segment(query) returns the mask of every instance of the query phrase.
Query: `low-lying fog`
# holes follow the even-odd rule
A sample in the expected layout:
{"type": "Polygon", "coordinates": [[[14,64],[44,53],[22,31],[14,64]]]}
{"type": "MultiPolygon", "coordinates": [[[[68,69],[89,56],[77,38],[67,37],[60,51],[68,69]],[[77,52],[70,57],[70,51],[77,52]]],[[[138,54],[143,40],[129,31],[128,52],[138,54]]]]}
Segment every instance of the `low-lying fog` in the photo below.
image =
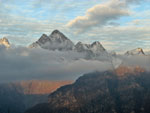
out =
{"type": "Polygon", "coordinates": [[[150,56],[141,56],[127,57],[123,55],[115,56],[116,57],[106,56],[105,58],[101,58],[101,60],[87,59],[84,58],[85,54],[83,53],[71,52],[70,50],[69,52],[51,51],[46,50],[37,48],[38,49],[31,49],[23,47],[15,47],[8,49],[2,46],[0,48],[0,82],[6,82],[22,80],[31,80],[35,79],[44,80],[74,80],[76,79],[83,74],[86,73],[94,71],[100,71],[111,70],[118,67],[120,64],[131,65],[138,65],[150,70],[150,56]]]}

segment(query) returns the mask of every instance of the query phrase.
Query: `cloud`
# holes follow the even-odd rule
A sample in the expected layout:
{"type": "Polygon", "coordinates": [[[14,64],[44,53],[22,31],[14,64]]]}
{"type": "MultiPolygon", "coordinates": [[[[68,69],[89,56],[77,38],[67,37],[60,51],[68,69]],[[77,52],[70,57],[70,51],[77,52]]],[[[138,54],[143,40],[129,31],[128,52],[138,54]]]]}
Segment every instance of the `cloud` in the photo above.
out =
{"type": "Polygon", "coordinates": [[[149,66],[150,68],[150,56],[131,57],[119,56],[115,57],[111,63],[109,58],[107,61],[102,58],[100,59],[102,60],[88,60],[84,59],[85,55],[80,53],[68,51],[68,52],[53,51],[49,51],[42,49],[38,48],[36,49],[32,49],[21,47],[13,47],[9,49],[5,48],[4,46],[0,46],[0,75],[0,82],[8,82],[24,80],[74,80],[76,79],[83,74],[95,71],[102,71],[111,70],[117,67],[123,61],[128,65],[138,65],[146,68],[150,71],[149,66]]]}
{"type": "Polygon", "coordinates": [[[86,15],[84,16],[79,16],[72,20],[66,25],[69,27],[74,27],[81,30],[82,31],[84,31],[95,26],[101,26],[105,25],[114,20],[120,19],[119,18],[124,16],[128,16],[130,12],[128,10],[126,6],[126,2],[118,0],[112,0],[108,2],[102,4],[96,5],[93,7],[87,10],[86,15]]]}
{"type": "Polygon", "coordinates": [[[136,55],[138,56],[132,56],[128,57],[124,56],[119,57],[122,59],[122,65],[126,66],[130,66],[134,67],[135,66],[139,66],[145,69],[150,72],[150,56],[140,56],[136,55]]]}
{"type": "Polygon", "coordinates": [[[133,4],[137,3],[135,4],[138,4],[142,2],[149,1],[147,0],[141,0],[143,1],[139,0],[125,0],[125,1],[127,5],[133,4]]]}
{"type": "Polygon", "coordinates": [[[85,73],[91,72],[96,70],[103,71],[108,69],[112,69],[112,65],[110,65],[110,62],[93,60],[87,60],[83,59],[83,54],[81,54],[74,52],[65,52],[53,51],[49,51],[41,49],[30,49],[22,47],[13,48],[7,49],[3,47],[0,47],[0,74],[0,82],[5,82],[23,80],[31,80],[35,79],[46,80],[74,80],[80,76],[81,75],[85,73]]]}
{"type": "Polygon", "coordinates": [[[131,23],[131,24],[143,26],[150,25],[149,21],[150,23],[150,19],[135,19],[137,20],[133,20],[131,23]]]}
{"type": "Polygon", "coordinates": [[[140,3],[140,0],[109,0],[109,1],[96,5],[86,11],[86,14],[83,16],[79,16],[72,20],[67,23],[67,26],[72,28],[76,28],[77,30],[77,32],[82,32],[94,27],[99,26],[99,27],[107,25],[119,25],[118,21],[117,23],[116,21],[120,19],[121,17],[128,16],[131,14],[129,7],[132,4],[136,4],[140,3]]]}

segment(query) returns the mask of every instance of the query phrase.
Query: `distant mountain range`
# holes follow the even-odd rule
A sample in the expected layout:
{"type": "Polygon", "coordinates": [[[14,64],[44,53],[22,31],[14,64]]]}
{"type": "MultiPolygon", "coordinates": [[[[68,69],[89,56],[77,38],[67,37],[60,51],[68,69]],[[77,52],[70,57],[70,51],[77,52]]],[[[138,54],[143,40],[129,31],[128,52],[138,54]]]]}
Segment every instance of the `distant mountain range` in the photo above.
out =
{"type": "Polygon", "coordinates": [[[149,113],[150,109],[150,77],[148,72],[147,72],[143,69],[139,67],[120,67],[115,70],[116,71],[97,72],[86,74],[78,79],[77,79],[75,83],[71,85],[67,85],[58,89],[58,90],[53,93],[49,95],[47,103],[43,103],[39,104],[28,110],[24,113],[149,113]]]}
{"type": "MultiPolygon", "coordinates": [[[[54,52],[54,50],[65,51],[75,51],[81,53],[86,53],[91,59],[91,57],[100,56],[104,56],[108,55],[108,53],[107,51],[102,45],[99,41],[96,41],[91,44],[85,44],[81,42],[79,42],[76,44],[75,44],[61,32],[59,30],[55,30],[48,36],[45,34],[44,34],[35,42],[30,45],[29,44],[29,48],[41,48],[49,50],[53,50],[54,52]]],[[[125,53],[126,56],[141,55],[146,55],[143,50],[142,48],[138,48],[136,49],[130,50],[125,53]]],[[[7,47],[8,49],[11,45],[8,40],[7,38],[3,38],[1,39],[0,40],[0,45],[3,45],[7,47]]]]}
{"type": "MultiPolygon", "coordinates": [[[[80,52],[84,52],[88,53],[89,56],[97,56],[105,54],[106,56],[107,52],[105,48],[104,48],[100,42],[96,41],[91,44],[85,44],[81,42],[79,42],[76,44],[75,44],[68,38],[62,33],[58,30],[54,30],[51,34],[52,35],[47,36],[46,34],[43,34],[38,41],[35,42],[28,47],[33,48],[35,48],[40,47],[44,49],[53,50],[67,51],[70,50],[80,52]]],[[[142,48],[136,48],[138,49],[134,49],[126,52],[125,55],[129,56],[132,55],[145,55],[145,54],[142,48]]]]}
{"type": "Polygon", "coordinates": [[[81,42],[79,42],[76,44],[75,44],[68,38],[62,33],[60,31],[56,30],[55,30],[51,33],[52,34],[48,36],[45,34],[42,35],[39,40],[30,45],[29,48],[38,48],[38,47],[49,50],[53,50],[66,51],[73,51],[81,53],[85,53],[87,58],[88,55],[88,58],[94,58],[92,57],[103,56],[101,55],[106,56],[108,54],[106,50],[101,44],[101,43],[97,41],[92,43],[93,44],[85,44],[81,42]]]}

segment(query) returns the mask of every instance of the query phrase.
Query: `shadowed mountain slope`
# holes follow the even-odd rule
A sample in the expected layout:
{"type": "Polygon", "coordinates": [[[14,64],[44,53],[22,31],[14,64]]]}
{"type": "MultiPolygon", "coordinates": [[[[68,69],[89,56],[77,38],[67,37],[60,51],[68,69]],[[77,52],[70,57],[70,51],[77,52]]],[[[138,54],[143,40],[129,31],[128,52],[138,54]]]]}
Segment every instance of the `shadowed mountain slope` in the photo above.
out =
{"type": "Polygon", "coordinates": [[[53,93],[49,95],[48,103],[40,104],[39,104],[32,108],[26,111],[25,113],[148,113],[150,110],[150,75],[149,73],[142,70],[142,68],[129,69],[129,67],[126,69],[121,69],[124,67],[120,67],[115,71],[119,71],[117,75],[116,72],[107,71],[105,72],[97,72],[86,74],[78,79],[75,83],[71,85],[63,86],[53,93]],[[121,76],[119,70],[122,71],[121,76]],[[123,72],[124,70],[124,74],[122,74],[123,72]],[[128,72],[125,71],[128,70],[128,72]]]}

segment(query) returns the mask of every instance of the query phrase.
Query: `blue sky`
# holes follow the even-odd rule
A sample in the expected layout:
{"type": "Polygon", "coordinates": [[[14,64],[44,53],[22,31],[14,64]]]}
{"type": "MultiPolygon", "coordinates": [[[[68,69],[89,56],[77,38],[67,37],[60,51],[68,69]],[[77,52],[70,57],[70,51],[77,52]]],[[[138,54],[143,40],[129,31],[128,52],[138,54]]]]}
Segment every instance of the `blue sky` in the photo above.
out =
{"type": "Polygon", "coordinates": [[[37,40],[43,33],[50,34],[54,29],[58,29],[75,42],[81,41],[87,43],[91,43],[96,40],[101,42],[107,50],[114,50],[119,52],[140,47],[150,51],[150,1],[148,0],[88,0],[0,0],[0,37],[6,37],[15,45],[21,45],[26,46],[37,40]]]}

